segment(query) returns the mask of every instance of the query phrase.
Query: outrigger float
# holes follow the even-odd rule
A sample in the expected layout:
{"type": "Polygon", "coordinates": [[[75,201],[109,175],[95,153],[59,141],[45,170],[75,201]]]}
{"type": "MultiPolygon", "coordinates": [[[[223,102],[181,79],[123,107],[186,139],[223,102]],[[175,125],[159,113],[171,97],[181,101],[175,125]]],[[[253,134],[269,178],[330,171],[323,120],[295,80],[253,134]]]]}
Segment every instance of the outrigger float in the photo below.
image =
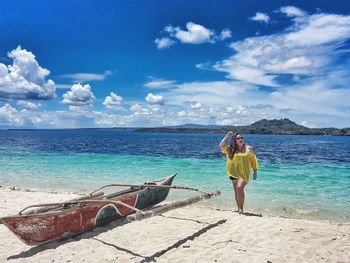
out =
{"type": "Polygon", "coordinates": [[[139,185],[113,184],[104,186],[83,197],[64,202],[33,205],[27,207],[23,209],[16,215],[4,217],[0,218],[0,222],[10,229],[18,238],[28,245],[36,245],[73,236],[107,224],[113,221],[126,217],[128,221],[140,220],[195,203],[201,200],[208,199],[220,195],[220,191],[216,191],[209,193],[193,188],[181,186],[171,186],[176,173],[157,181],[150,182],[139,185]],[[144,211],[143,209],[152,207],[165,200],[168,195],[170,189],[180,189],[196,191],[202,194],[187,199],[167,204],[144,211]],[[123,187],[128,187],[127,189],[106,195],[101,190],[105,188],[114,186],[123,187]]]}

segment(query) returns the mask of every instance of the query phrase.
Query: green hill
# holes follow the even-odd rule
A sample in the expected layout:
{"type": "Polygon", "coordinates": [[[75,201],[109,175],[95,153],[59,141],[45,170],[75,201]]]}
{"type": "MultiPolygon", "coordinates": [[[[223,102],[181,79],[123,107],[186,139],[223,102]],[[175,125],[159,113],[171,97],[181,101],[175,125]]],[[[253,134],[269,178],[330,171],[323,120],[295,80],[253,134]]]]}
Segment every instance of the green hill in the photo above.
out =
{"type": "Polygon", "coordinates": [[[263,134],[286,135],[322,135],[345,136],[350,136],[350,128],[345,128],[341,129],[335,128],[310,128],[299,125],[289,119],[271,120],[262,119],[250,125],[244,126],[217,126],[207,127],[193,125],[190,127],[183,127],[179,126],[171,127],[145,128],[139,128],[134,131],[153,132],[170,132],[174,133],[178,132],[199,133],[225,133],[229,130],[238,131],[245,134],[263,134]]]}

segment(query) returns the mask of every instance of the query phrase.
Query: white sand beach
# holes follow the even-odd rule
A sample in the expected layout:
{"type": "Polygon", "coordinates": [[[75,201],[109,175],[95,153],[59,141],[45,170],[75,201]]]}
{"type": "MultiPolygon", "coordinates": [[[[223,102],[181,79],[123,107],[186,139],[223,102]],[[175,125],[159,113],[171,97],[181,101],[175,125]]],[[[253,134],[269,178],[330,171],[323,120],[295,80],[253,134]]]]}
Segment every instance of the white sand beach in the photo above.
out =
{"type": "MultiPolygon", "coordinates": [[[[57,241],[34,247],[27,246],[9,231],[4,225],[0,225],[0,262],[139,262],[296,262],[350,262],[350,225],[336,223],[287,218],[265,215],[260,216],[252,213],[245,215],[241,215],[228,210],[219,210],[214,207],[207,207],[202,202],[197,204],[168,212],[162,215],[136,222],[129,223],[124,220],[112,223],[105,227],[98,228],[80,235],[63,240],[57,241]]],[[[15,214],[25,206],[40,203],[62,201],[76,197],[76,194],[21,190],[11,190],[7,187],[0,187],[0,217],[15,214]]]]}

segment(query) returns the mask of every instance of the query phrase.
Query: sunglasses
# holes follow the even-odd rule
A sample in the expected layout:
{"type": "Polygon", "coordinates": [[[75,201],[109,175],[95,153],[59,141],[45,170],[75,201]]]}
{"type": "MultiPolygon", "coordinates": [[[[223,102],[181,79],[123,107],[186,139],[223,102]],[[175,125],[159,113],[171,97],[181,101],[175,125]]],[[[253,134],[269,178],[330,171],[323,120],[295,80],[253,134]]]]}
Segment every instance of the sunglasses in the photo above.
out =
{"type": "Polygon", "coordinates": [[[243,140],[245,138],[241,137],[236,137],[236,140],[243,140]]]}

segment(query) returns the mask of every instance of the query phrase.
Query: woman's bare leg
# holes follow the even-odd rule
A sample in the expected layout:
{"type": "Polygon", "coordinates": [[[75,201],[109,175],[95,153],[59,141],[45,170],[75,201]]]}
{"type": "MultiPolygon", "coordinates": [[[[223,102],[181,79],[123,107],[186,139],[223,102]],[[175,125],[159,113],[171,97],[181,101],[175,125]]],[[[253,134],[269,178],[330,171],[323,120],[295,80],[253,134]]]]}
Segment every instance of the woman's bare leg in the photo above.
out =
{"type": "Polygon", "coordinates": [[[244,189],[247,183],[244,180],[240,179],[239,179],[236,184],[237,199],[238,207],[238,211],[239,213],[243,213],[244,200],[245,198],[244,189]]]}
{"type": "Polygon", "coordinates": [[[238,180],[232,180],[232,184],[233,186],[235,199],[237,206],[237,210],[236,212],[240,211],[239,210],[239,206],[237,192],[237,184],[238,180]]]}

